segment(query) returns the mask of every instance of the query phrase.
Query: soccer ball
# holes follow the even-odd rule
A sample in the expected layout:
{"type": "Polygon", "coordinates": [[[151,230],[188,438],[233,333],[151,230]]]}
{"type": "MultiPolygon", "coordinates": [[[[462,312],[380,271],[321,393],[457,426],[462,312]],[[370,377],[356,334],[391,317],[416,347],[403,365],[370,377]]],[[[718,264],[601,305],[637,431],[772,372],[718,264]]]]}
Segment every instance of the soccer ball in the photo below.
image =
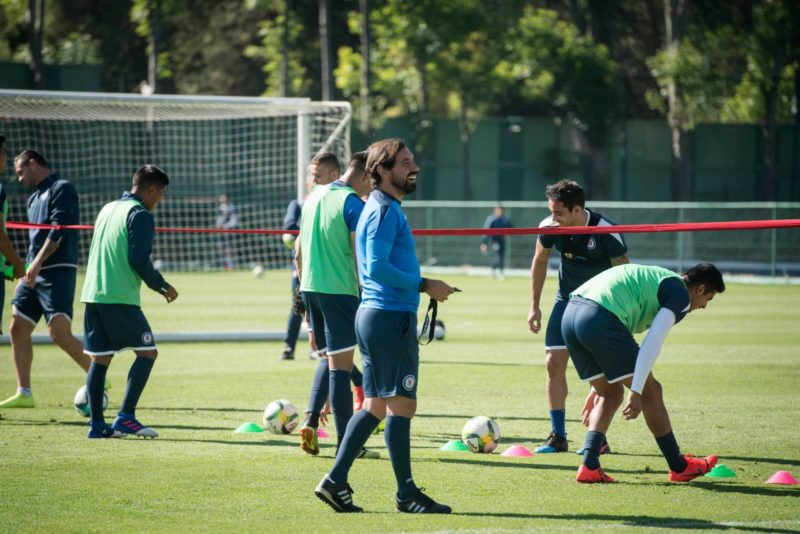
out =
{"type": "Polygon", "coordinates": [[[264,411],[263,418],[265,427],[271,432],[275,434],[290,434],[297,427],[299,420],[298,410],[290,401],[282,399],[270,402],[264,411]]]}
{"type": "Polygon", "coordinates": [[[263,275],[264,271],[264,267],[260,264],[258,264],[252,269],[252,273],[254,277],[259,278],[263,275]]]}
{"type": "Polygon", "coordinates": [[[501,436],[498,423],[494,420],[485,416],[475,416],[467,421],[462,430],[462,440],[471,452],[480,453],[490,453],[495,449],[500,441],[501,436]]]}
{"type": "MultiPolygon", "coordinates": [[[[89,400],[86,385],[84,385],[79,388],[74,397],[74,406],[77,412],[85,417],[89,417],[90,415],[89,400]]],[[[107,408],[108,402],[108,397],[105,391],[103,393],[103,412],[107,408]]]]}
{"type": "Polygon", "coordinates": [[[292,234],[284,233],[286,234],[282,234],[282,241],[287,248],[291,250],[293,250],[295,246],[296,236],[292,234]]]}

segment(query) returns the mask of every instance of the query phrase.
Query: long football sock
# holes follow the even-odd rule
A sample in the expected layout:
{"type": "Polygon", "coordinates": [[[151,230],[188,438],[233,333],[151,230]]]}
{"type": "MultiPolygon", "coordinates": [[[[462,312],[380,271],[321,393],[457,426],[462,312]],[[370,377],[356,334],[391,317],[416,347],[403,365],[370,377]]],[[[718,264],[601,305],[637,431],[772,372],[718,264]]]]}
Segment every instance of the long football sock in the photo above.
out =
{"type": "Polygon", "coordinates": [[[565,423],[565,412],[564,408],[559,410],[550,410],[551,428],[552,432],[560,436],[564,437],[566,436],[565,423]]]}
{"type": "Polygon", "coordinates": [[[669,433],[663,436],[654,438],[658,445],[671,470],[675,472],[679,473],[685,470],[687,465],[685,458],[681,455],[679,447],[675,437],[671,430],[669,433]]]}
{"type": "Polygon", "coordinates": [[[354,386],[359,387],[363,386],[363,375],[361,371],[353,364],[351,375],[351,380],[354,386]]]}
{"type": "Polygon", "coordinates": [[[330,370],[330,392],[331,404],[338,437],[343,437],[349,421],[353,415],[353,398],[352,391],[350,387],[350,372],[345,370],[337,369],[330,370]]]}
{"type": "Polygon", "coordinates": [[[316,428],[318,426],[317,419],[328,397],[329,389],[329,375],[328,362],[327,358],[321,358],[315,371],[312,383],[309,399],[307,413],[314,415],[312,427],[316,428]]]}
{"type": "Polygon", "coordinates": [[[333,481],[337,483],[343,484],[347,482],[348,475],[351,465],[360,453],[363,446],[381,421],[367,410],[361,410],[351,417],[349,422],[335,460],[333,467],[328,476],[333,481]]]}
{"type": "Polygon", "coordinates": [[[411,470],[410,449],[410,418],[392,415],[386,418],[385,431],[385,439],[398,486],[398,491],[397,495],[400,500],[405,500],[414,497],[418,490],[413,481],[411,470]]]}
{"type": "Polygon", "coordinates": [[[103,406],[103,401],[104,387],[108,366],[100,364],[92,360],[87,376],[87,393],[89,401],[90,415],[90,423],[104,423],[103,406]]]}
{"type": "Polygon", "coordinates": [[[153,359],[140,356],[137,356],[129,371],[126,391],[123,400],[120,412],[135,418],[135,411],[140,397],[147,382],[154,363],[153,359]]]}
{"type": "Polygon", "coordinates": [[[584,452],[583,465],[592,470],[600,468],[599,456],[600,454],[600,448],[605,440],[605,436],[602,432],[589,430],[587,433],[584,444],[584,452]]]}

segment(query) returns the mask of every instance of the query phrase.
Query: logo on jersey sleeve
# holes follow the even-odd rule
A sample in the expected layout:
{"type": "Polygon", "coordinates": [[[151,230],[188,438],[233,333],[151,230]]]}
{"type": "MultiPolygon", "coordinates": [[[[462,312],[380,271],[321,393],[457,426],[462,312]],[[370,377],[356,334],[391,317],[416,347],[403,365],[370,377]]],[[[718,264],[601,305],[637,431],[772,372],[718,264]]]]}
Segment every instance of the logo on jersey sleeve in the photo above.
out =
{"type": "Polygon", "coordinates": [[[148,345],[152,344],[153,340],[153,336],[151,332],[146,332],[142,334],[142,340],[143,344],[148,345]]]}

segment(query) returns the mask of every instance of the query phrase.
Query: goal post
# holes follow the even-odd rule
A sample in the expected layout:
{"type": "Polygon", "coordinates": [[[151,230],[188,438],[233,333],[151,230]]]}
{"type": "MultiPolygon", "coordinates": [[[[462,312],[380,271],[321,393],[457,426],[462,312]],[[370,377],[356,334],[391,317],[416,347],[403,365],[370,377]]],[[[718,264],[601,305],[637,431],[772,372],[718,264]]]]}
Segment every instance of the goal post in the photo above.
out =
{"type": "MultiPolygon", "coordinates": [[[[350,104],[345,102],[316,102],[303,98],[265,98],[116,94],[0,90],[0,130],[6,137],[7,152],[12,157],[27,147],[40,151],[54,170],[74,184],[81,198],[81,224],[92,224],[101,207],[130,187],[130,178],[138,167],[149,162],[162,168],[170,178],[169,193],[155,214],[157,225],[163,227],[216,228],[220,214],[220,196],[226,195],[236,214],[237,229],[280,229],[288,202],[303,195],[308,162],[318,152],[331,151],[345,165],[350,155],[350,104]]],[[[157,235],[152,258],[169,270],[209,270],[225,266],[278,268],[288,266],[289,254],[278,236],[195,233],[166,233],[157,235]]],[[[30,193],[15,183],[7,186],[12,199],[9,220],[25,220],[25,196],[30,193]]],[[[81,233],[80,263],[85,263],[91,233],[81,233]]]]}

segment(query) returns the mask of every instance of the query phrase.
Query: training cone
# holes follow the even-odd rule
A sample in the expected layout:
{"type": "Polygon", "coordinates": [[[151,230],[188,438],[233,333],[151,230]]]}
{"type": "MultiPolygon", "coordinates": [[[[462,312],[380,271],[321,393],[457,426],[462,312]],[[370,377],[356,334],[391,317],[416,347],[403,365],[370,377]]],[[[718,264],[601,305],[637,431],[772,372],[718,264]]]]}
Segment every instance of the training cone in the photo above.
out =
{"type": "Polygon", "coordinates": [[[726,466],[722,464],[717,464],[714,468],[705,475],[705,477],[714,478],[731,478],[736,477],[735,472],[726,466]]]}
{"type": "Polygon", "coordinates": [[[513,457],[528,457],[532,456],[532,452],[524,446],[520,445],[512,445],[503,452],[500,456],[513,457]]]}
{"type": "Polygon", "coordinates": [[[325,430],[321,428],[317,428],[317,434],[319,438],[327,438],[330,436],[329,435],[325,430]]]}
{"type": "Polygon", "coordinates": [[[468,451],[467,446],[460,440],[450,440],[443,445],[440,449],[442,451],[468,451]]]}
{"type": "Polygon", "coordinates": [[[792,474],[787,471],[778,471],[765,481],[766,484],[774,484],[793,485],[797,485],[799,482],[792,474]]]}
{"type": "Polygon", "coordinates": [[[264,431],[260,426],[253,422],[244,423],[234,430],[235,433],[263,433],[264,431]]]}

